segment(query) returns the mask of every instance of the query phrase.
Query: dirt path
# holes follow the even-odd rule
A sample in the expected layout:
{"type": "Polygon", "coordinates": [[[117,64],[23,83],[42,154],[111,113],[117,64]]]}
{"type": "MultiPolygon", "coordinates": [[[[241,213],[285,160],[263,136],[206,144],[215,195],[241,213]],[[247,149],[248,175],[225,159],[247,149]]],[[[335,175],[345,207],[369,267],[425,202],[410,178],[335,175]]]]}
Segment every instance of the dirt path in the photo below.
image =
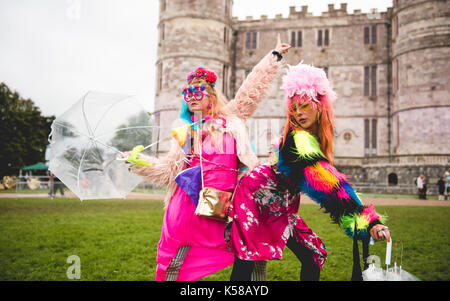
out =
{"type": "MultiPolygon", "coordinates": [[[[371,203],[375,205],[398,206],[450,206],[450,200],[446,201],[432,200],[423,200],[407,198],[398,198],[364,197],[364,203],[371,203]]],[[[126,199],[133,200],[149,200],[160,201],[164,199],[165,194],[152,194],[132,192],[128,195],[126,199]]],[[[47,194],[24,194],[4,193],[0,193],[0,198],[44,198],[48,197],[47,194]]],[[[301,203],[306,204],[313,204],[314,202],[307,196],[303,195],[301,199],[301,203]]],[[[74,194],[69,192],[64,196],[66,197],[77,198],[74,194]]],[[[60,198],[59,193],[56,198],[60,198]]]]}

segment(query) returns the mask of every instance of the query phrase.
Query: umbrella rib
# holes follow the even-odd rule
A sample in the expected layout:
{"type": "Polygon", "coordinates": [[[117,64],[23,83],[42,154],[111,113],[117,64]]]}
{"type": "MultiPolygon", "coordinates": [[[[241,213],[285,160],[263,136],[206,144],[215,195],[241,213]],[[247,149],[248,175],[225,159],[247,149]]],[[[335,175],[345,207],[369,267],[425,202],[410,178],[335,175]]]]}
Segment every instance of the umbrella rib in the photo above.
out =
{"type": "MultiPolygon", "coordinates": [[[[98,141],[98,140],[94,138],[94,133],[91,128],[86,115],[85,108],[85,102],[87,95],[91,92],[89,92],[83,97],[82,104],[82,111],[85,122],[85,124],[87,128],[89,135],[89,139],[98,141]]],[[[98,148],[94,141],[93,143],[94,145],[94,149],[96,149],[98,148]]]]}
{"type": "Polygon", "coordinates": [[[87,96],[90,92],[89,92],[85,94],[82,100],[82,109],[83,119],[84,117],[86,127],[88,132],[90,136],[93,136],[93,133],[86,115],[85,108],[85,100],[87,96]]]}

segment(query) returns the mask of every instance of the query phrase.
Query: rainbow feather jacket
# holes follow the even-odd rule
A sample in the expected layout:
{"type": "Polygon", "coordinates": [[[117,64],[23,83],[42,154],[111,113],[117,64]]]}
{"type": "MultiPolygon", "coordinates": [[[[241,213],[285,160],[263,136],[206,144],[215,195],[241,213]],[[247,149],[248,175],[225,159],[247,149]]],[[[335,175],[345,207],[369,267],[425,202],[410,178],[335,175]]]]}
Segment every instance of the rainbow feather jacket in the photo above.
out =
{"type": "Polygon", "coordinates": [[[332,220],[343,228],[348,236],[354,237],[355,228],[357,230],[357,239],[368,241],[370,237],[368,227],[379,223],[383,223],[385,218],[376,213],[373,205],[367,206],[363,205],[361,201],[353,189],[346,180],[346,176],[338,171],[326,158],[320,149],[317,139],[312,135],[305,131],[297,130],[291,130],[286,136],[286,141],[277,148],[274,153],[276,159],[275,163],[283,182],[287,183],[306,194],[322,207],[325,209],[325,213],[329,213],[332,220]]]}

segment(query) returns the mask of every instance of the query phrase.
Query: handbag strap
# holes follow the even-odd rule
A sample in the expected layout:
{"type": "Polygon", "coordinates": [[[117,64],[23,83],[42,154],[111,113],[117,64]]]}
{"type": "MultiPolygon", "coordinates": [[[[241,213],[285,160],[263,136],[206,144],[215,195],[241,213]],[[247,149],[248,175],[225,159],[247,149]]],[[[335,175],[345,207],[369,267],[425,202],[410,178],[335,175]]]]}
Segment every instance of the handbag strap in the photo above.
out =
{"type": "Polygon", "coordinates": [[[202,159],[202,150],[201,135],[202,131],[203,123],[200,123],[200,125],[197,130],[195,130],[197,133],[197,148],[199,152],[200,163],[201,173],[201,179],[202,183],[201,187],[203,190],[204,186],[203,168],[202,159]]]}

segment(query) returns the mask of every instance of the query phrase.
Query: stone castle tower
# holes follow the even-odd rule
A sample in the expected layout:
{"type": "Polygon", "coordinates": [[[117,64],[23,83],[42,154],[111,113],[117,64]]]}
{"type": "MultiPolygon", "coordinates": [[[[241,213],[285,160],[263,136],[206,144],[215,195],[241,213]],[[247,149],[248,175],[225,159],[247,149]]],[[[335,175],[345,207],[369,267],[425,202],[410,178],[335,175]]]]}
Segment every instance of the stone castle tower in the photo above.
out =
{"type": "Polygon", "coordinates": [[[398,0],[394,3],[391,19],[392,27],[392,49],[390,59],[392,63],[392,98],[391,111],[392,127],[391,154],[398,157],[397,162],[401,164],[411,162],[427,165],[448,165],[448,158],[450,142],[450,96],[449,92],[450,76],[450,21],[449,17],[450,7],[450,1],[426,1],[398,0]]]}
{"type": "MultiPolygon", "coordinates": [[[[350,176],[349,181],[360,191],[415,193],[414,178],[423,173],[428,177],[429,187],[435,191],[437,178],[449,169],[450,120],[449,59],[450,5],[448,0],[394,0],[393,7],[382,13],[374,12],[366,14],[358,10],[348,13],[345,2],[337,9],[331,3],[321,16],[313,16],[305,5],[299,10],[291,6],[288,18],[277,15],[272,19],[262,15],[258,20],[251,17],[241,20],[231,17],[232,0],[160,0],[160,13],[155,112],[155,119],[158,125],[168,127],[159,132],[159,139],[167,135],[172,121],[178,117],[181,98],[180,91],[187,73],[202,65],[214,70],[219,77],[217,87],[231,99],[252,67],[275,46],[277,33],[293,46],[286,58],[288,64],[295,65],[301,61],[323,68],[338,96],[335,106],[336,135],[335,140],[335,165],[350,176]]],[[[250,134],[258,155],[264,160],[267,155],[271,140],[280,133],[285,119],[284,99],[280,76],[274,83],[270,92],[248,124],[250,134]]],[[[158,152],[167,151],[167,145],[161,142],[158,152]]]]}
{"type": "MultiPolygon", "coordinates": [[[[204,66],[216,72],[219,78],[216,85],[225,95],[229,95],[229,80],[231,73],[232,44],[231,46],[232,35],[231,10],[232,0],[198,0],[194,1],[178,0],[160,0],[158,55],[156,65],[157,73],[155,111],[155,122],[160,125],[168,125],[158,134],[160,139],[168,135],[171,123],[178,118],[180,106],[182,100],[181,89],[186,83],[187,74],[200,66],[204,66]]],[[[157,151],[166,151],[169,143],[161,143],[157,151]]]]}

